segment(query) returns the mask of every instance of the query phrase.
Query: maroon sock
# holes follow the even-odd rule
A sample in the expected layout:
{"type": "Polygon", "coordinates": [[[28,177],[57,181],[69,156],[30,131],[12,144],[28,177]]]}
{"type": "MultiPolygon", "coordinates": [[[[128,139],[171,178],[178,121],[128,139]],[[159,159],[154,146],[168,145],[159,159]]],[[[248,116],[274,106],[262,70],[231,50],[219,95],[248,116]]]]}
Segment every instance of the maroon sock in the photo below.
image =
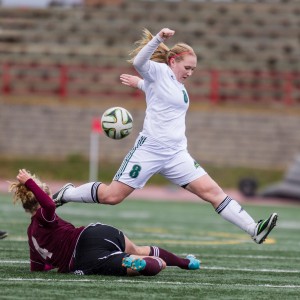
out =
{"type": "Polygon", "coordinates": [[[176,266],[183,269],[188,269],[188,266],[190,262],[188,259],[182,258],[179,257],[174,254],[163,249],[155,246],[150,246],[150,252],[149,256],[155,256],[160,258],[164,260],[165,261],[167,266],[176,266]]]}
{"type": "Polygon", "coordinates": [[[146,276],[153,276],[157,274],[161,271],[162,267],[162,262],[158,259],[147,257],[143,259],[146,261],[146,267],[141,271],[139,271],[140,274],[146,276]]]}

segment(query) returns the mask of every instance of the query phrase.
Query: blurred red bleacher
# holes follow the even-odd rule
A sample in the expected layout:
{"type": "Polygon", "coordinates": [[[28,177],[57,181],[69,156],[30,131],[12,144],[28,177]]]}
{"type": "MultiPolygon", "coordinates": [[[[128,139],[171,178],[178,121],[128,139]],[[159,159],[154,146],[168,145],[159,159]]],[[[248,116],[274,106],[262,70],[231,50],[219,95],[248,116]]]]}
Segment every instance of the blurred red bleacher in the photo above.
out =
{"type": "MultiPolygon", "coordinates": [[[[133,67],[100,67],[65,65],[35,64],[15,64],[4,63],[0,65],[0,91],[2,95],[47,95],[58,96],[64,99],[75,96],[86,97],[110,97],[139,98],[143,99],[142,93],[138,91],[124,86],[120,84],[119,75],[123,73],[135,74],[133,67]]],[[[249,103],[267,104],[278,103],[286,105],[291,105],[300,104],[300,73],[291,72],[269,71],[250,71],[206,70],[197,70],[186,84],[192,101],[219,103],[226,102],[249,103]]]]}

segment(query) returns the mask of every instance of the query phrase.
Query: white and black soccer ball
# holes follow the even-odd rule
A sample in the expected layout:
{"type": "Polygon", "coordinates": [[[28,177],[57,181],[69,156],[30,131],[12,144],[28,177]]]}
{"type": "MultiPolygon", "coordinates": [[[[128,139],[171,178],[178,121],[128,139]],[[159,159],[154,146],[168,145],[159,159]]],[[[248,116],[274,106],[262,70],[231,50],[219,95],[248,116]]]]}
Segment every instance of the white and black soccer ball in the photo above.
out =
{"type": "Polygon", "coordinates": [[[120,139],[124,138],[130,134],[132,130],[133,124],[133,120],[132,116],[129,112],[129,111],[124,108],[120,107],[113,107],[108,109],[103,113],[103,114],[101,118],[101,125],[104,132],[109,138],[116,139],[120,139]]]}

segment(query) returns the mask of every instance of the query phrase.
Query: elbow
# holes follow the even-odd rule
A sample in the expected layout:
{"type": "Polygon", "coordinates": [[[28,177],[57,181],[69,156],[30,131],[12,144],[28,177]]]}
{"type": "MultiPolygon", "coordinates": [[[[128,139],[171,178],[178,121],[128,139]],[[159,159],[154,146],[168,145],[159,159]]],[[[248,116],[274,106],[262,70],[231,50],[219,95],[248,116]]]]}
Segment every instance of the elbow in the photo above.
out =
{"type": "Polygon", "coordinates": [[[138,68],[138,63],[136,59],[135,57],[132,63],[132,64],[135,69],[138,68]]]}
{"type": "Polygon", "coordinates": [[[133,61],[132,64],[134,68],[138,71],[142,68],[143,68],[143,67],[145,63],[144,61],[140,59],[136,56],[133,61]]]}

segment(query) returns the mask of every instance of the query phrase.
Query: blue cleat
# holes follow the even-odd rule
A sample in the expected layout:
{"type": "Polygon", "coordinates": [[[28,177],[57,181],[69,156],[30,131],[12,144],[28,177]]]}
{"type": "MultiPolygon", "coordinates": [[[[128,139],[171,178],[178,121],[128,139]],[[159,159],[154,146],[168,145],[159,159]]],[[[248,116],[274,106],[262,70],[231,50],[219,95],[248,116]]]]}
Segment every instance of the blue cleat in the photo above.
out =
{"type": "Polygon", "coordinates": [[[135,258],[128,256],[129,257],[124,257],[122,261],[122,266],[139,272],[140,271],[142,271],[146,266],[146,261],[143,259],[139,258],[135,258]]]}
{"type": "Polygon", "coordinates": [[[188,269],[191,270],[195,270],[200,269],[200,260],[196,259],[197,258],[193,255],[190,254],[186,256],[187,257],[185,258],[190,260],[189,266],[188,264],[188,269]]]}

